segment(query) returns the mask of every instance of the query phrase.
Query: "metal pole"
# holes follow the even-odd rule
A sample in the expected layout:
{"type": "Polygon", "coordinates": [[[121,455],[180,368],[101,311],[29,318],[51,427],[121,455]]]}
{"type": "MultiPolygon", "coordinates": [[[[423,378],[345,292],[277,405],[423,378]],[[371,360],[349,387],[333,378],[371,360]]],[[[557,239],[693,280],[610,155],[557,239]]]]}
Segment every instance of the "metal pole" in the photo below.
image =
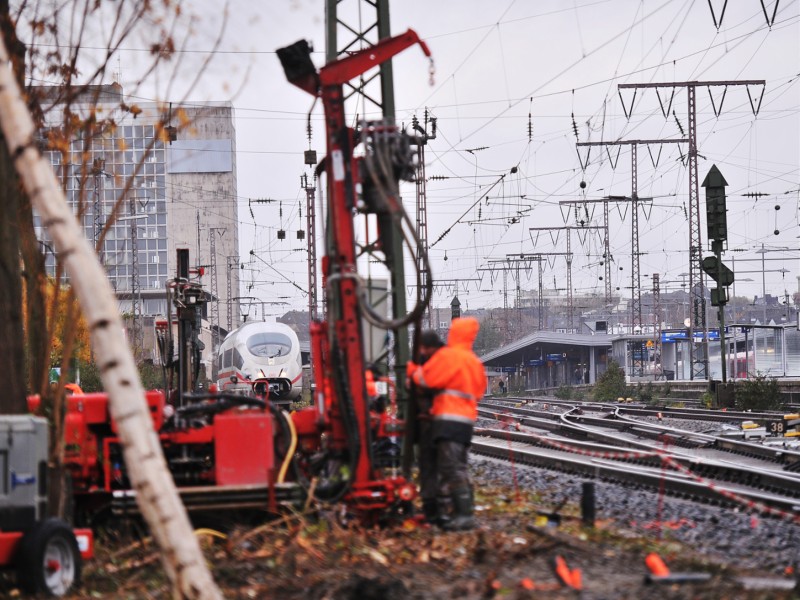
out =
{"type": "Polygon", "coordinates": [[[631,311],[631,333],[635,335],[637,326],[641,334],[643,327],[641,309],[641,290],[639,246],[638,209],[638,191],[637,144],[631,144],[632,175],[631,212],[631,239],[632,243],[631,262],[631,284],[632,288],[631,311]]]}
{"type": "Polygon", "coordinates": [[[732,314],[732,320],[734,325],[736,323],[736,319],[735,296],[736,298],[735,289],[735,283],[736,279],[735,274],[736,273],[735,266],[735,256],[731,256],[732,264],[732,270],[734,273],[734,280],[732,284],[732,296],[731,300],[732,314]]]}
{"type": "Polygon", "coordinates": [[[654,362],[654,379],[659,378],[663,373],[663,365],[661,361],[662,355],[661,330],[661,322],[660,318],[661,314],[660,289],[660,274],[655,272],[652,276],[653,288],[653,300],[655,317],[654,338],[653,351],[658,355],[658,362],[654,362]]]}
{"type": "Polygon", "coordinates": [[[566,229],[567,239],[567,253],[566,257],[567,265],[567,292],[568,314],[568,319],[569,331],[571,334],[574,329],[574,299],[572,283],[572,264],[571,241],[571,228],[567,227],[566,229]]]}
{"type": "Polygon", "coordinates": [[[748,337],[749,327],[744,327],[745,339],[745,378],[749,378],[749,344],[748,337]]]}
{"type": "Polygon", "coordinates": [[[605,279],[604,284],[605,297],[607,308],[612,302],[611,271],[610,234],[609,236],[609,203],[607,198],[603,200],[604,238],[604,271],[605,279]]]}
{"type": "Polygon", "coordinates": [[[762,294],[763,314],[763,318],[762,325],[767,325],[767,308],[766,300],[765,269],[765,258],[766,252],[764,248],[764,244],[762,242],[762,294]]]}
{"type": "Polygon", "coordinates": [[[732,296],[731,300],[732,314],[732,324],[733,346],[734,363],[732,373],[732,381],[736,382],[737,372],[738,353],[736,349],[737,348],[736,331],[735,327],[736,323],[735,283],[736,279],[735,274],[735,256],[731,256],[732,264],[732,270],[734,273],[734,279],[732,285],[732,296]]]}
{"type": "Polygon", "coordinates": [[[503,267],[503,313],[504,329],[503,340],[504,344],[509,343],[509,320],[508,305],[507,280],[508,270],[503,267]]]}
{"type": "MultiPolygon", "coordinates": [[[[719,321],[719,329],[721,349],[721,378],[724,385],[727,381],[726,347],[725,342],[725,315],[724,313],[725,303],[720,301],[718,307],[719,321]]],[[[721,259],[722,242],[717,241],[713,241],[712,246],[717,259],[718,271],[718,281],[722,283],[723,277],[723,265],[721,259]]],[[[717,289],[721,301],[725,291],[724,286],[720,283],[717,289]]]]}
{"type": "Polygon", "coordinates": [[[543,330],[544,326],[543,309],[543,267],[542,262],[540,259],[538,263],[538,329],[539,331],[543,330]]]}

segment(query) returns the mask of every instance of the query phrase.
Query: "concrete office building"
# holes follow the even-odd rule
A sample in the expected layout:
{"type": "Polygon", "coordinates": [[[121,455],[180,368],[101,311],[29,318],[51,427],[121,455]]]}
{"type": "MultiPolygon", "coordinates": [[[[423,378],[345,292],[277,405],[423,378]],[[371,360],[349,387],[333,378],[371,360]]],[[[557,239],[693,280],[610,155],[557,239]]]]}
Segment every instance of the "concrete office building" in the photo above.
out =
{"type": "MultiPolygon", "coordinates": [[[[157,358],[149,343],[153,317],[167,315],[165,283],[176,276],[176,248],[189,248],[192,268],[203,267],[202,284],[212,296],[208,306],[209,327],[219,326],[224,331],[239,324],[239,293],[237,188],[233,110],[231,103],[196,103],[168,106],[168,122],[177,129],[172,141],[154,140],[165,106],[124,98],[122,86],[113,84],[89,88],[71,105],[71,110],[83,118],[94,108],[99,119],[114,118],[115,130],[94,139],[88,147],[83,139],[70,140],[69,161],[63,161],[61,152],[46,153],[65,185],[67,199],[77,214],[80,204],[80,180],[85,179],[83,226],[90,243],[96,241],[118,202],[122,201],[115,223],[108,230],[99,255],[119,300],[121,313],[141,318],[144,330],[144,358],[157,358]],[[124,110],[123,105],[136,107],[132,110],[124,110]],[[90,154],[82,161],[84,150],[90,154]]],[[[47,98],[56,98],[56,88],[44,89],[47,127],[60,127],[63,113],[57,105],[47,110],[47,98]]],[[[48,251],[47,263],[52,272],[54,258],[48,251]]],[[[45,232],[39,231],[40,239],[47,240],[45,232]]]]}

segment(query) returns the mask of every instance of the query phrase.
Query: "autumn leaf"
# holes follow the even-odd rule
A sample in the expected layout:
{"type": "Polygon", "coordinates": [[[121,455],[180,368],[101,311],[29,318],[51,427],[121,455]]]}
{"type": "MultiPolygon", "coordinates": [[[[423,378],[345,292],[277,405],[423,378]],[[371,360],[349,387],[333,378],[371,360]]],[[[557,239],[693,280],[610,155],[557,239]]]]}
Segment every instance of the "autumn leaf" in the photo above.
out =
{"type": "MultiPolygon", "coordinates": [[[[51,325],[47,329],[52,332],[50,347],[50,363],[55,366],[60,365],[62,360],[63,344],[67,321],[70,312],[67,300],[69,296],[68,286],[58,286],[53,278],[49,278],[43,290],[45,306],[52,307],[52,314],[48,314],[48,321],[51,325]]],[[[75,325],[76,329],[75,340],[73,346],[73,356],[80,361],[89,362],[91,358],[91,349],[89,332],[85,319],[78,312],[79,316],[75,325]]],[[[23,324],[26,330],[28,326],[27,304],[23,301],[23,324]]],[[[77,300],[73,299],[73,308],[77,308],[77,300]]]]}
{"type": "Polygon", "coordinates": [[[187,113],[183,108],[180,108],[175,111],[176,115],[182,128],[187,127],[191,122],[191,121],[187,113]]]}
{"type": "Polygon", "coordinates": [[[367,554],[376,562],[384,566],[388,566],[388,561],[386,557],[376,550],[371,548],[367,548],[367,554]]]}
{"type": "Polygon", "coordinates": [[[172,38],[168,37],[165,41],[158,43],[152,44],[150,47],[150,52],[152,55],[156,55],[162,58],[168,59],[174,54],[175,50],[174,42],[172,38]]]}
{"type": "Polygon", "coordinates": [[[129,105],[123,102],[120,105],[120,110],[131,113],[135,118],[142,113],[142,109],[136,104],[129,105]]]}

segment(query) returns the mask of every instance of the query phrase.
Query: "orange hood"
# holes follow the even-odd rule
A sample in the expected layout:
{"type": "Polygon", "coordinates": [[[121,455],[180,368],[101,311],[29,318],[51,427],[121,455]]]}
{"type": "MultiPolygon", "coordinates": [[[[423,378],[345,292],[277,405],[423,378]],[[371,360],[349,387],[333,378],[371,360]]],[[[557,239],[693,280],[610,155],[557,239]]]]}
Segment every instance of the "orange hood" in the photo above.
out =
{"type": "Polygon", "coordinates": [[[452,321],[448,337],[448,346],[457,346],[471,349],[480,327],[478,321],[474,318],[468,316],[463,318],[458,318],[452,321]]]}

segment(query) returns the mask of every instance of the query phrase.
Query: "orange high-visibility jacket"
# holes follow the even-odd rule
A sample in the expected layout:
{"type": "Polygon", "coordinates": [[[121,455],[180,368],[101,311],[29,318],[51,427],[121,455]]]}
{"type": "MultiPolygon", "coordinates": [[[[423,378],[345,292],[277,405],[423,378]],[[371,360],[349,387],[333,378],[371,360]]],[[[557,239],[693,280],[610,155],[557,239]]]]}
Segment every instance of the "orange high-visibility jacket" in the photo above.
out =
{"type": "Polygon", "coordinates": [[[365,373],[366,392],[369,397],[375,397],[378,395],[377,386],[375,381],[374,376],[371,370],[367,370],[365,373]]]}
{"type": "Polygon", "coordinates": [[[439,391],[434,398],[431,413],[434,420],[449,420],[473,424],[477,417],[477,405],[487,386],[487,380],[483,364],[471,349],[479,329],[479,323],[475,318],[467,317],[453,320],[448,338],[447,345],[436,351],[428,361],[414,372],[412,379],[418,385],[439,391]]]}
{"type": "Polygon", "coordinates": [[[77,384],[73,383],[68,383],[63,387],[69,392],[75,394],[83,394],[83,390],[77,384]]]}

